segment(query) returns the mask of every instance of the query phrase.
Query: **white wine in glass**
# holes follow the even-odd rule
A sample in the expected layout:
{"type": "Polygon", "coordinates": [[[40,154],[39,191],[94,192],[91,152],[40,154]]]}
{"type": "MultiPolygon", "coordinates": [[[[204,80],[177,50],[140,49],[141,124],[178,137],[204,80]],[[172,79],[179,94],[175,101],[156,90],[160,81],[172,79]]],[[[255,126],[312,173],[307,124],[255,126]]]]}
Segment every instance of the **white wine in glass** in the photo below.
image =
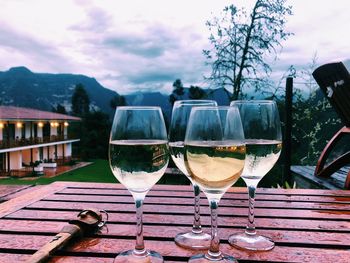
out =
{"type": "Polygon", "coordinates": [[[274,248],[274,242],[270,238],[263,236],[257,234],[255,229],[254,216],[254,211],[255,191],[260,180],[270,171],[277,161],[280,155],[282,147],[282,139],[279,115],[275,101],[263,100],[257,100],[255,101],[233,101],[230,105],[238,107],[241,115],[245,138],[246,148],[246,161],[243,172],[241,176],[245,182],[248,188],[249,205],[248,222],[245,232],[234,234],[229,237],[229,243],[238,248],[257,251],[265,251],[274,248]]]}
{"type": "Polygon", "coordinates": [[[143,193],[148,191],[153,185],[157,183],[164,173],[166,168],[164,165],[168,158],[165,153],[168,152],[167,140],[115,140],[110,142],[110,148],[111,158],[110,163],[113,173],[117,178],[129,191],[137,193],[143,193]]]}
{"type": "Polygon", "coordinates": [[[135,200],[137,221],[136,238],[136,244],[134,249],[120,253],[114,260],[115,263],[127,262],[144,263],[153,262],[157,263],[164,262],[162,256],[156,252],[145,249],[143,237],[142,212],[142,204],[147,193],[162,176],[167,168],[169,157],[168,143],[165,124],[161,110],[157,107],[118,107],[115,114],[110,137],[109,158],[110,166],[113,173],[117,180],[129,190],[135,200]]]}
{"type": "Polygon", "coordinates": [[[209,248],[211,236],[203,231],[201,227],[200,216],[200,190],[196,183],[192,181],[191,177],[190,177],[184,162],[184,142],[187,125],[189,117],[192,107],[211,106],[217,106],[217,102],[210,100],[178,100],[180,101],[175,101],[172,112],[172,117],[169,132],[169,146],[172,159],[180,171],[189,179],[193,186],[194,192],[194,220],[192,230],[186,232],[177,234],[175,237],[175,243],[180,246],[191,249],[205,249],[209,248]]]}
{"type": "Polygon", "coordinates": [[[238,262],[231,256],[223,254],[220,250],[220,240],[217,229],[218,223],[217,212],[219,201],[228,188],[234,184],[239,178],[243,170],[245,161],[245,148],[243,130],[238,109],[235,107],[194,107],[191,112],[186,133],[185,142],[185,163],[192,181],[196,183],[205,194],[208,199],[211,211],[211,240],[209,249],[207,253],[193,256],[189,260],[190,263],[212,262],[238,262]]]}

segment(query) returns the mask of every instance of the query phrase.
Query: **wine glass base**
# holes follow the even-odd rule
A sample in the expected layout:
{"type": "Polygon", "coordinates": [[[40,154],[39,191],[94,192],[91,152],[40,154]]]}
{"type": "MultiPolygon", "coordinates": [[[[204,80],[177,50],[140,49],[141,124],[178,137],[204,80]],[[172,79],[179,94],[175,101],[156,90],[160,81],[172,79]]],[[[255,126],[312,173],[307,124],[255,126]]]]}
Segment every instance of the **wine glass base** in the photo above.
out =
{"type": "Polygon", "coordinates": [[[189,260],[188,262],[191,263],[198,263],[215,262],[219,262],[226,263],[224,262],[231,263],[238,263],[238,262],[234,257],[224,254],[220,254],[222,255],[218,258],[209,258],[211,257],[207,254],[197,254],[199,255],[192,256],[189,260]]]}
{"type": "Polygon", "coordinates": [[[269,238],[264,236],[258,235],[251,235],[244,233],[240,233],[238,234],[234,234],[229,237],[228,242],[233,246],[240,249],[252,250],[253,251],[267,251],[273,249],[275,245],[273,241],[269,238]]]}
{"type": "Polygon", "coordinates": [[[210,245],[211,237],[210,235],[204,232],[196,233],[192,232],[180,233],[175,236],[175,242],[178,246],[189,249],[197,250],[208,249],[210,245]]]}
{"type": "Polygon", "coordinates": [[[114,263],[163,263],[164,261],[162,256],[158,253],[154,251],[151,251],[147,250],[147,253],[143,256],[135,255],[134,250],[131,250],[120,253],[114,260],[114,263]]]}

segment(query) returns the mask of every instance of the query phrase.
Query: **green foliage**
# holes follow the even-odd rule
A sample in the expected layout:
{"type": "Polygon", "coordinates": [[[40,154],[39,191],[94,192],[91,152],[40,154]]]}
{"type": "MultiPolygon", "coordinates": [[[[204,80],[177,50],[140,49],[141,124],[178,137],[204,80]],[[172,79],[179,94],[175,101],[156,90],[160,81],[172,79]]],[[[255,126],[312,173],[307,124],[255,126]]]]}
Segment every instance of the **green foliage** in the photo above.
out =
{"type": "Polygon", "coordinates": [[[41,161],[38,161],[38,160],[34,162],[30,162],[30,166],[33,167],[38,167],[41,163],[41,161]]]}
{"type": "Polygon", "coordinates": [[[109,116],[101,111],[94,111],[90,112],[89,107],[90,99],[84,88],[81,84],[78,84],[73,95],[72,100],[72,108],[74,114],[82,117],[82,121],[79,126],[79,124],[73,124],[70,131],[75,137],[80,138],[80,142],[76,144],[73,144],[74,150],[84,160],[95,158],[107,159],[108,153],[109,134],[111,126],[109,116]]]}
{"type": "Polygon", "coordinates": [[[182,83],[180,79],[176,79],[174,83],[173,84],[173,88],[174,88],[173,92],[177,95],[180,96],[184,95],[184,88],[182,83]]]}
{"type": "Polygon", "coordinates": [[[77,161],[72,159],[70,160],[69,161],[64,163],[64,165],[71,166],[78,164],[77,163],[77,161]]]}
{"type": "Polygon", "coordinates": [[[203,99],[207,96],[206,95],[205,91],[201,88],[197,86],[193,86],[191,85],[189,89],[189,98],[192,99],[203,99]]]}
{"type": "MultiPolygon", "coordinates": [[[[333,108],[328,101],[319,88],[312,75],[317,66],[317,57],[316,53],[309,64],[304,68],[298,71],[293,68],[292,71],[294,79],[293,95],[292,130],[292,163],[304,165],[316,165],[318,159],[324,147],[329,140],[342,125],[339,118],[333,108]]],[[[285,102],[285,96],[280,97],[276,96],[277,91],[274,91],[272,97],[276,99],[279,107],[282,124],[282,126],[285,122],[284,118],[285,112],[284,106],[285,102]]]]}
{"type": "Polygon", "coordinates": [[[100,111],[93,111],[85,114],[81,125],[81,140],[79,145],[80,155],[81,158],[84,159],[98,158],[107,159],[108,155],[109,131],[110,133],[111,125],[108,115],[100,111]]]}
{"type": "Polygon", "coordinates": [[[54,107],[52,108],[52,112],[63,114],[67,114],[67,112],[65,108],[65,107],[60,104],[57,104],[56,108],[54,107]]]}
{"type": "Polygon", "coordinates": [[[305,98],[299,94],[302,92],[296,88],[296,100],[293,106],[293,131],[292,138],[294,143],[299,146],[296,150],[295,154],[298,158],[299,163],[304,165],[309,164],[315,165],[322,150],[330,138],[340,127],[340,121],[329,102],[324,96],[312,76],[312,72],[317,68],[317,56],[316,53],[306,68],[302,69],[297,76],[304,82],[303,89],[307,91],[309,95],[305,98]]]}
{"type": "Polygon", "coordinates": [[[173,90],[169,97],[169,102],[173,105],[175,101],[179,100],[190,99],[196,100],[203,99],[207,98],[208,95],[207,95],[206,91],[199,87],[200,86],[195,86],[191,85],[190,88],[185,88],[182,83],[180,79],[176,79],[173,84],[173,90]],[[188,92],[185,91],[188,90],[188,92]]]}
{"type": "Polygon", "coordinates": [[[291,186],[286,180],[284,183],[284,184],[281,185],[277,184],[277,188],[280,189],[297,189],[297,186],[295,181],[291,186]]]}
{"type": "Polygon", "coordinates": [[[124,106],[126,105],[126,101],[124,96],[118,95],[114,96],[110,101],[110,105],[112,109],[114,109],[119,106],[124,106]]]}
{"type": "Polygon", "coordinates": [[[340,127],[340,121],[332,107],[329,103],[326,98],[317,96],[320,90],[312,92],[308,99],[298,99],[293,105],[293,131],[292,135],[293,145],[293,161],[305,165],[310,164],[315,165],[321,153],[327,142],[335,133],[340,127]]]}
{"type": "Polygon", "coordinates": [[[185,94],[183,85],[181,81],[181,79],[176,79],[173,84],[173,90],[169,97],[169,102],[170,102],[172,106],[176,100],[178,100],[183,99],[183,95],[185,94]]]}
{"type": "Polygon", "coordinates": [[[90,100],[88,95],[83,85],[81,84],[77,84],[75,88],[74,92],[72,96],[72,111],[73,115],[78,116],[83,116],[89,112],[90,104],[90,100]]]}
{"type": "Polygon", "coordinates": [[[292,14],[291,7],[286,5],[286,0],[256,0],[254,7],[249,13],[244,8],[240,9],[233,5],[224,8],[222,17],[213,19],[206,23],[211,33],[209,39],[212,45],[212,50],[203,50],[203,54],[207,59],[212,68],[211,74],[207,79],[214,83],[215,86],[232,88],[234,100],[244,95],[243,91],[244,87],[249,86],[258,89],[270,83],[266,79],[271,70],[267,60],[268,55],[272,55],[277,56],[277,48],[281,46],[281,41],[286,39],[292,34],[285,31],[286,17],[292,14]]]}

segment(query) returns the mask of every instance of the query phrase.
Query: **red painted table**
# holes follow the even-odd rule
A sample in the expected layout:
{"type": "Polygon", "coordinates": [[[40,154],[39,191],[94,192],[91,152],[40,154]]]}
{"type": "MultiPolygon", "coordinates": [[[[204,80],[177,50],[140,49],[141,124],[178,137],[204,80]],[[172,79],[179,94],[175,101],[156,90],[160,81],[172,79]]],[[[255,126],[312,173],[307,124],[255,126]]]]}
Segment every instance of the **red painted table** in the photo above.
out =
{"type": "MultiPolygon", "coordinates": [[[[242,262],[350,262],[350,192],[341,190],[259,189],[256,200],[256,224],[259,232],[275,240],[277,246],[270,252],[250,252],[234,249],[226,241],[230,234],[244,229],[247,219],[247,196],[245,188],[231,188],[224,196],[220,203],[219,214],[219,232],[222,239],[222,250],[227,253],[233,255],[242,262]]],[[[88,208],[106,209],[109,214],[108,228],[103,229],[101,233],[77,241],[57,252],[50,262],[113,262],[113,258],[120,252],[132,248],[134,244],[135,226],[135,210],[132,197],[122,185],[115,184],[80,183],[57,182],[20,195],[0,205],[0,262],[21,262],[52,238],[68,220],[76,216],[78,211],[88,208]]],[[[190,186],[157,185],[149,193],[144,202],[144,227],[146,247],[156,250],[162,254],[166,262],[184,262],[196,252],[177,247],[172,238],[180,231],[189,230],[193,221],[192,190],[190,186]]],[[[202,222],[205,230],[209,231],[210,220],[207,200],[203,195],[202,202],[202,222]]]]}

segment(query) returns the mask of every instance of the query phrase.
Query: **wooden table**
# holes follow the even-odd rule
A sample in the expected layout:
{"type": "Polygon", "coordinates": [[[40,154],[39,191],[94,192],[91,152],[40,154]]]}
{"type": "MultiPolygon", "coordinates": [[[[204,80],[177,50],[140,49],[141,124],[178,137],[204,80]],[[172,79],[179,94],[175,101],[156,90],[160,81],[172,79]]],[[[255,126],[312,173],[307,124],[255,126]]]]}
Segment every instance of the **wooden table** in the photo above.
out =
{"type": "MultiPolygon", "coordinates": [[[[243,230],[247,220],[247,196],[245,188],[231,188],[223,197],[219,211],[219,225],[223,251],[234,256],[242,262],[350,262],[350,192],[338,190],[307,190],[259,189],[256,204],[256,222],[259,233],[269,236],[275,240],[277,246],[270,252],[250,252],[234,249],[226,241],[230,234],[243,230]]],[[[59,251],[50,262],[113,262],[113,258],[120,252],[132,248],[134,244],[135,224],[135,210],[131,196],[120,184],[75,183],[57,182],[14,198],[0,205],[0,262],[21,262],[52,238],[60,230],[67,220],[73,218],[79,210],[92,207],[107,210],[110,217],[108,228],[96,235],[79,241],[59,251]]],[[[192,192],[190,186],[179,186],[157,185],[149,192],[144,205],[144,227],[146,247],[159,251],[167,262],[184,262],[197,252],[177,247],[172,239],[178,232],[189,230],[193,219],[192,192]]],[[[202,223],[208,232],[210,221],[207,200],[202,196],[202,223]]]]}
{"type": "Polygon", "coordinates": [[[25,185],[0,185],[0,203],[6,201],[24,193],[32,190],[35,188],[39,188],[41,186],[25,185]]]}

